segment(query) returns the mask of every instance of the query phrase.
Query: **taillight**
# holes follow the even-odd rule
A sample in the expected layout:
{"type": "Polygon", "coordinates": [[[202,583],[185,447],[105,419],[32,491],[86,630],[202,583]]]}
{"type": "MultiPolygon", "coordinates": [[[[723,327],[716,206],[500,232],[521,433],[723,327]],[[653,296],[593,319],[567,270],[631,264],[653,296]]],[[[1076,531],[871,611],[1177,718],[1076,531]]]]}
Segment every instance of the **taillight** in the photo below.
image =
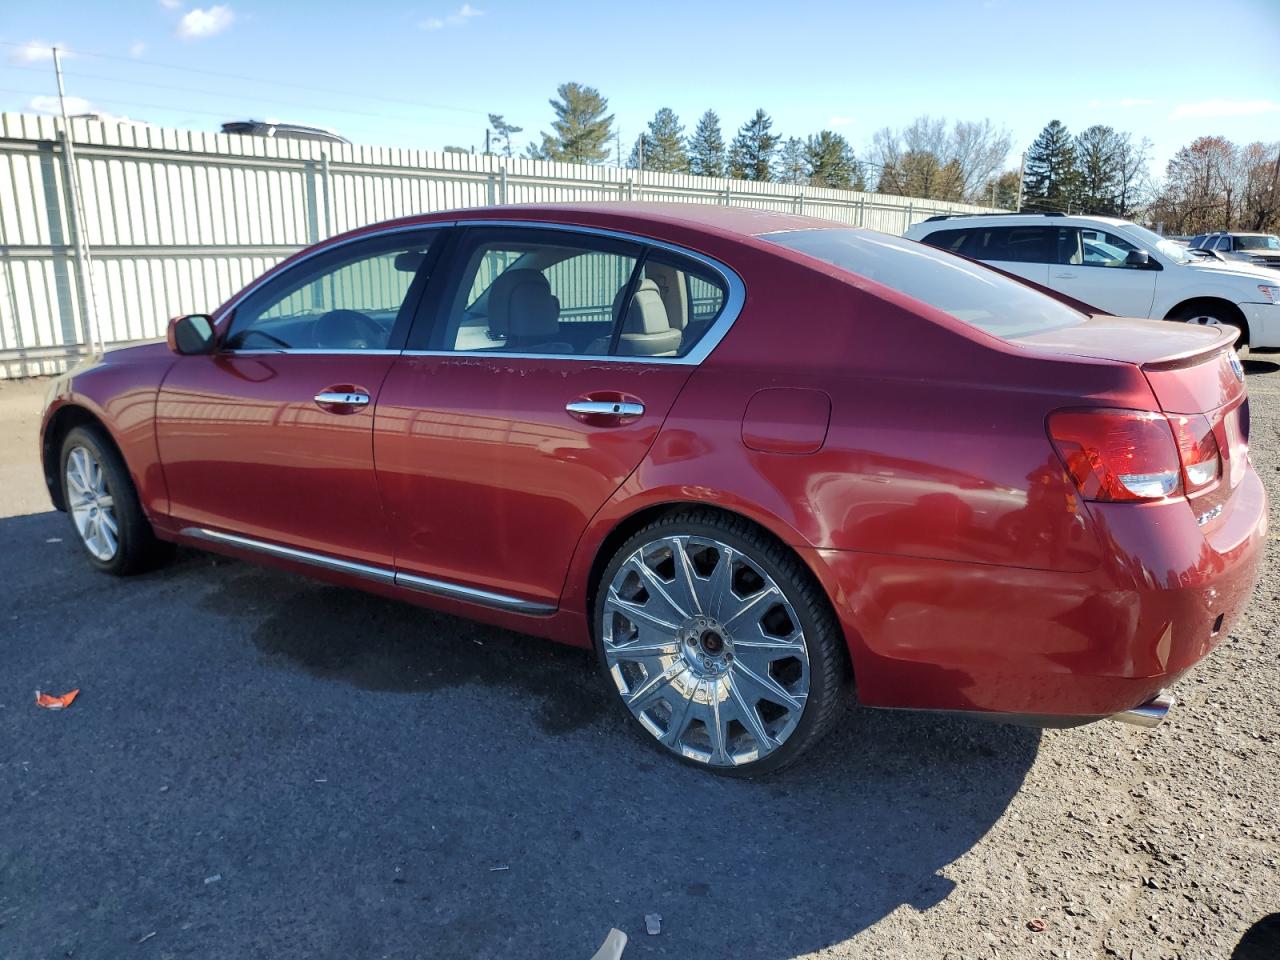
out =
{"type": "Polygon", "coordinates": [[[1169,421],[1163,414],[1144,411],[1099,408],[1091,410],[1063,410],[1051,414],[1047,423],[1050,438],[1082,496],[1093,501],[1140,501],[1161,499],[1181,493],[1183,488],[1182,468],[1169,421]]]}
{"type": "Polygon", "coordinates": [[[1214,483],[1221,475],[1222,459],[1218,445],[1208,418],[1202,415],[1170,415],[1168,418],[1173,430],[1184,472],[1186,492],[1193,493],[1214,483]]]}

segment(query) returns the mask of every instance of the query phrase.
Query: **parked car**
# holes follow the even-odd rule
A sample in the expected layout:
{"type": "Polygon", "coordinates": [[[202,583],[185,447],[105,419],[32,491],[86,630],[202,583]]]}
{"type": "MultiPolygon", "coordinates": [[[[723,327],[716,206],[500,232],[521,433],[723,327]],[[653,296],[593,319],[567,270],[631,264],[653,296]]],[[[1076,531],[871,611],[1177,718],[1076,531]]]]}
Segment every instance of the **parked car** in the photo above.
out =
{"type": "Polygon", "coordinates": [[[1130,222],[1108,217],[1067,216],[1053,213],[933,217],[908,229],[907,237],[999,267],[1113,315],[1181,321],[1195,324],[1227,326],[1239,334],[1238,346],[1280,349],[1280,278],[1271,270],[1240,262],[1219,262],[1209,252],[1203,255],[1130,222]],[[1124,252],[1124,256],[1100,258],[1091,253],[1100,243],[1124,252]]]}
{"type": "Polygon", "coordinates": [[[269,138],[307,140],[339,144],[350,144],[349,140],[329,129],[270,120],[266,121],[248,120],[222,123],[222,133],[256,136],[269,138]]]}
{"type": "Polygon", "coordinates": [[[1193,245],[1198,249],[1211,249],[1217,251],[1224,259],[1245,261],[1264,267],[1280,268],[1280,238],[1273,234],[1261,233],[1220,232],[1195,238],[1199,242],[1193,245]]]}
{"type": "Polygon", "coordinates": [[[775,769],[795,759],[835,723],[852,688],[864,706],[959,711],[1062,726],[1113,716],[1154,723],[1169,707],[1163,691],[1225,637],[1251,593],[1266,532],[1266,496],[1248,457],[1247,388],[1227,330],[1086,315],[1024,283],[925,244],[811,218],[728,206],[620,204],[488,208],[413,217],[343,234],[293,256],[210,313],[171,320],[166,342],[122,348],[55,381],[43,416],[41,449],[48,490],[92,566],[129,575],[161,562],[174,542],[266,563],[596,651],[604,680],[647,738],[689,763],[741,775],[775,769]]]}

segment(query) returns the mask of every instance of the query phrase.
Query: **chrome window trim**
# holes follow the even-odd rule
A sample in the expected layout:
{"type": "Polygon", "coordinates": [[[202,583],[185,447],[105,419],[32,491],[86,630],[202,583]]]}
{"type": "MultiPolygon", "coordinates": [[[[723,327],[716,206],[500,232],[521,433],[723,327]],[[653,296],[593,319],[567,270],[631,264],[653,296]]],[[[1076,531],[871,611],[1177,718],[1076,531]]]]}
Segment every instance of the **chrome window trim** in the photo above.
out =
{"type": "Polygon", "coordinates": [[[533,220],[482,219],[459,219],[452,224],[458,227],[489,227],[530,229],[611,238],[671,252],[699,263],[716,273],[726,284],[726,301],[719,315],[690,352],[682,357],[650,357],[607,355],[510,353],[501,350],[453,351],[405,350],[404,355],[471,357],[499,356],[516,359],[535,359],[576,360],[582,362],[618,362],[696,366],[702,362],[723,339],[736,320],[745,303],[746,291],[742,279],[732,268],[707,256],[672,243],[628,232],[588,226],[533,220]]]}
{"type": "MultiPolygon", "coordinates": [[[[318,244],[290,264],[289,270],[316,256],[350,244],[401,233],[435,230],[456,227],[486,227],[519,228],[605,237],[643,245],[677,254],[699,263],[715,272],[727,285],[726,301],[719,315],[694,348],[683,357],[653,357],[606,355],[512,353],[499,350],[470,351],[394,350],[365,351],[292,348],[218,351],[222,355],[232,356],[291,355],[389,355],[474,357],[499,356],[514,359],[571,360],[586,362],[615,362],[695,366],[701,363],[724,338],[738,317],[745,303],[745,284],[733,269],[710,257],[675,244],[641,235],[601,228],[534,220],[482,219],[461,219],[391,227],[332,242],[318,244]]],[[[278,276],[273,272],[265,275],[245,289],[214,315],[215,323],[220,323],[247,298],[278,276]]]]}
{"type": "Polygon", "coordinates": [[[203,527],[183,527],[181,534],[190,538],[235,547],[332,571],[354,575],[379,583],[398,586],[450,599],[464,600],[494,609],[536,616],[547,616],[556,612],[556,606],[527,600],[500,593],[396,571],[390,568],[366,564],[203,527]]]}
{"type": "Polygon", "coordinates": [[[318,348],[261,348],[255,349],[221,350],[217,352],[219,356],[268,356],[273,355],[306,356],[310,355],[327,356],[399,356],[403,351],[391,349],[366,349],[362,350],[337,348],[332,349],[318,348]]]}

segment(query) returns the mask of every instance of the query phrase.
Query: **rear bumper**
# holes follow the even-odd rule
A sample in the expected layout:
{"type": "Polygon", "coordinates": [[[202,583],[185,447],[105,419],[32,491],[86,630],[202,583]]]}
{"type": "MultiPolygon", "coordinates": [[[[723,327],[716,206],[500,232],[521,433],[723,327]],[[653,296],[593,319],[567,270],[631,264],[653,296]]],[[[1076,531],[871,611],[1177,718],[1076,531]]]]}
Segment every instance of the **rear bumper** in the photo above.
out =
{"type": "Polygon", "coordinates": [[[1280,348],[1280,304],[1243,303],[1239,306],[1248,324],[1250,347],[1280,348]]]}
{"type": "Polygon", "coordinates": [[[1231,628],[1250,596],[1257,577],[1267,526],[1267,503],[1261,482],[1250,466],[1212,534],[1205,536],[1186,502],[1149,505],[1089,505],[1104,547],[1102,564],[1090,572],[1071,573],[816,549],[807,559],[825,582],[848,639],[860,701],[870,706],[986,712],[1084,720],[1107,717],[1147,703],[1205,656],[1231,628]]]}

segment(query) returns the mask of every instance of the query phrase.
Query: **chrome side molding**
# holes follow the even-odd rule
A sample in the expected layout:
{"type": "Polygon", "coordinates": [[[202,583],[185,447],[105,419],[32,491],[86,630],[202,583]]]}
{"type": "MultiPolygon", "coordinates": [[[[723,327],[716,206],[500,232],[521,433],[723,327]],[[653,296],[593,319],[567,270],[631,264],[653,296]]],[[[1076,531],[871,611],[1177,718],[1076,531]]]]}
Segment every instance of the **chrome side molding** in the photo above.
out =
{"type": "Polygon", "coordinates": [[[397,586],[446,598],[461,600],[496,609],[536,616],[547,616],[557,611],[555,606],[526,600],[508,595],[395,571],[390,568],[350,561],[319,553],[284,546],[244,536],[202,527],[187,527],[180,530],[183,536],[247,550],[328,570],[353,575],[379,583],[397,586]]]}

